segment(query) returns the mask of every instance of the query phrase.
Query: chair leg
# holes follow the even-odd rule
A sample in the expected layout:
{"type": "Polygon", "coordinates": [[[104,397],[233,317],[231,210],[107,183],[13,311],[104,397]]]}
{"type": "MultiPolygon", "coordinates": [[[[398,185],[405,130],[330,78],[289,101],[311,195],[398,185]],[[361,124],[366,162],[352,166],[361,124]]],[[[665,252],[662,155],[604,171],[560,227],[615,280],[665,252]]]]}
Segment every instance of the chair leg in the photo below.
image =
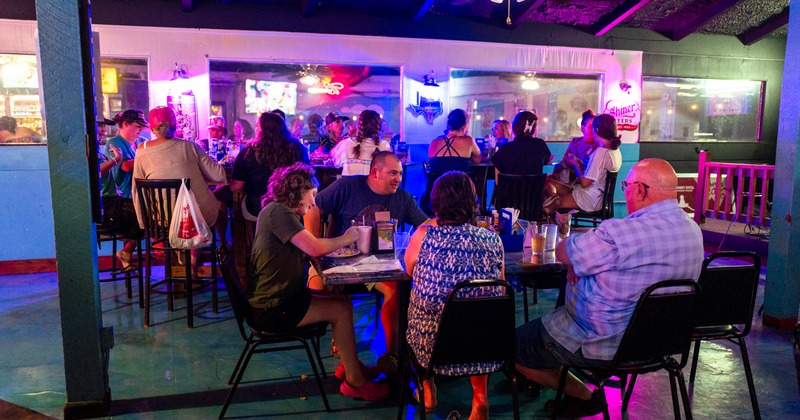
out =
{"type": "Polygon", "coordinates": [[[320,341],[319,337],[312,338],[312,343],[317,361],[321,371],[323,378],[327,378],[327,373],[325,369],[321,358],[320,351],[321,346],[320,345],[320,341]]]}
{"type": "Polygon", "coordinates": [[[144,300],[143,293],[144,295],[143,282],[143,269],[142,265],[143,261],[142,256],[142,251],[141,240],[138,240],[136,248],[137,252],[137,261],[138,265],[137,274],[139,295],[138,296],[138,303],[140,308],[144,308],[144,300]]]}
{"type": "Polygon", "coordinates": [[[680,411],[676,386],[676,378],[673,372],[671,370],[669,376],[671,394],[675,419],[676,420],[681,420],[680,411]]]}
{"type": "Polygon", "coordinates": [[[538,304],[538,288],[534,287],[533,289],[532,287],[533,304],[535,305],[538,304]]]}
{"type": "Polygon", "coordinates": [[[146,272],[144,288],[144,326],[149,328],[150,322],[150,311],[151,289],[152,260],[152,249],[148,239],[146,247],[146,272]]]}
{"type": "MultiPolygon", "coordinates": [[[[511,383],[512,391],[512,403],[514,419],[519,420],[520,418],[517,381],[516,371],[512,368],[509,375],[511,383]]],[[[510,366],[513,366],[513,361],[509,362],[510,366]]]]}
{"type": "Polygon", "coordinates": [[[186,284],[185,289],[187,313],[187,328],[193,328],[193,277],[190,250],[184,250],[184,261],[186,262],[185,269],[186,284]]]}
{"type": "Polygon", "coordinates": [[[406,393],[410,387],[409,385],[408,364],[408,360],[403,360],[401,368],[401,372],[400,391],[398,399],[397,420],[402,420],[404,412],[405,404],[405,399],[406,393]]]}
{"type": "Polygon", "coordinates": [[[610,420],[610,417],[608,409],[607,399],[606,397],[604,383],[602,379],[598,377],[596,377],[599,393],[600,391],[601,398],[603,402],[603,416],[604,420],[610,420]]]}
{"type": "MultiPolygon", "coordinates": [[[[316,363],[313,356],[309,346],[307,340],[300,340],[305,348],[307,356],[317,383],[319,389],[325,406],[326,412],[331,412],[331,410],[325,389],[319,374],[316,363]]],[[[320,368],[324,370],[321,365],[320,368]]]]}
{"type": "Polygon", "coordinates": [[[253,353],[257,346],[255,344],[250,346],[246,354],[243,362],[237,374],[232,387],[227,397],[219,416],[220,419],[223,418],[241,381],[242,377],[251,358],[253,353]]]}
{"type": "MultiPolygon", "coordinates": [[[[252,344],[252,341],[248,341],[245,345],[239,357],[232,373],[227,384],[232,385],[235,377],[239,370],[243,360],[244,359],[252,344]]],[[[249,340],[253,339],[252,333],[249,340]]]]}
{"type": "Polygon", "coordinates": [[[744,367],[749,390],[754,417],[756,420],[760,420],[761,416],[756,393],[748,355],[744,338],[742,336],[737,340],[741,350],[741,355],[744,367]]]}
{"type": "Polygon", "coordinates": [[[623,388],[622,391],[624,395],[621,411],[622,413],[626,412],[628,407],[635,383],[636,379],[638,375],[636,374],[632,374],[629,383],[627,384],[627,388],[623,388]]]}
{"type": "MultiPolygon", "coordinates": [[[[680,387],[681,396],[684,407],[685,415],[687,420],[692,420],[691,408],[684,376],[681,369],[677,369],[675,373],[675,377],[680,387]]],[[[675,414],[678,415],[678,413],[675,414]]]]}
{"type": "Polygon", "coordinates": [[[553,410],[551,414],[551,420],[556,420],[557,416],[557,409],[562,399],[564,393],[564,389],[569,370],[566,366],[562,367],[562,368],[558,386],[556,394],[555,402],[553,410]]]}
{"type": "Polygon", "coordinates": [[[696,373],[699,357],[699,352],[701,344],[701,340],[694,340],[694,346],[693,357],[691,366],[690,371],[689,385],[693,388],[693,383],[695,379],[696,373]]]}

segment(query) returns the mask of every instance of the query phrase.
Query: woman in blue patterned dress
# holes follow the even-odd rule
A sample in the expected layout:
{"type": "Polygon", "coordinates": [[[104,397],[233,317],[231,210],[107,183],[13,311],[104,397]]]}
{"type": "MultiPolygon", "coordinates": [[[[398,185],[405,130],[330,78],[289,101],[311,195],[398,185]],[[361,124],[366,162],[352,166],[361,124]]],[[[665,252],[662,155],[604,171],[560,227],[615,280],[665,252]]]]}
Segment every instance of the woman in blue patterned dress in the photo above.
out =
{"type": "MultiPolygon", "coordinates": [[[[436,332],[448,294],[457,283],[479,279],[504,279],[502,243],[498,235],[492,231],[475,226],[475,217],[478,209],[475,188],[468,175],[458,171],[450,171],[441,176],[434,184],[431,196],[432,207],[437,217],[434,225],[423,225],[413,234],[405,256],[407,271],[413,278],[413,287],[409,309],[409,322],[406,340],[422,365],[428,366],[436,332]]],[[[486,395],[488,373],[498,369],[502,363],[472,363],[459,365],[450,365],[437,368],[436,373],[444,375],[471,375],[473,394],[471,420],[488,418],[488,399],[486,395]]],[[[436,407],[435,385],[432,379],[424,383],[426,411],[431,413],[436,407]]],[[[495,288],[473,290],[469,295],[501,292],[495,288]]]]}

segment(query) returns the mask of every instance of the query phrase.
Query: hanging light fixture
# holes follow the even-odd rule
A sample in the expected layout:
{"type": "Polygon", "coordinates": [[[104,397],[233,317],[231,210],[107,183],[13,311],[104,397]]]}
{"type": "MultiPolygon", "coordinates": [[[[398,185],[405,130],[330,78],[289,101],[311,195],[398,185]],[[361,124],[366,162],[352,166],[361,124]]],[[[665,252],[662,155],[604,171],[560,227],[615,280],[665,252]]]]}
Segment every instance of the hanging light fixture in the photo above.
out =
{"type": "Polygon", "coordinates": [[[536,90],[540,88],[540,84],[535,80],[535,74],[529,74],[531,73],[524,75],[522,84],[521,86],[523,90],[536,90]]]}
{"type": "Polygon", "coordinates": [[[186,67],[185,65],[180,65],[180,67],[176,61],[175,66],[175,67],[172,73],[172,77],[171,77],[170,81],[183,80],[188,79],[186,67]]]}
{"type": "MultiPolygon", "coordinates": [[[[511,25],[512,23],[510,15],[511,4],[511,0],[508,0],[508,12],[506,22],[507,25],[511,25]]],[[[498,4],[502,4],[504,0],[489,0],[491,1],[498,4]]],[[[522,2],[526,0],[516,0],[517,4],[522,2]]]]}

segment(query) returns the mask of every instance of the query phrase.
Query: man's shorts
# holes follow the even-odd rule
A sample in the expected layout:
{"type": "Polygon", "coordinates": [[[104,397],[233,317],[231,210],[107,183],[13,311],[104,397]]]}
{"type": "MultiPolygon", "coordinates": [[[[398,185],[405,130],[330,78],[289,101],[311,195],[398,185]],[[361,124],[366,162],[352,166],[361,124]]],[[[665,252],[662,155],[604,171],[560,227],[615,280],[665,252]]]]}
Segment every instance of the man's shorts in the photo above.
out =
{"type": "Polygon", "coordinates": [[[533,369],[557,369],[564,365],[574,365],[588,367],[610,367],[611,361],[584,358],[580,349],[573,353],[562,346],[548,333],[540,318],[516,328],[516,361],[520,364],[533,369]]]}

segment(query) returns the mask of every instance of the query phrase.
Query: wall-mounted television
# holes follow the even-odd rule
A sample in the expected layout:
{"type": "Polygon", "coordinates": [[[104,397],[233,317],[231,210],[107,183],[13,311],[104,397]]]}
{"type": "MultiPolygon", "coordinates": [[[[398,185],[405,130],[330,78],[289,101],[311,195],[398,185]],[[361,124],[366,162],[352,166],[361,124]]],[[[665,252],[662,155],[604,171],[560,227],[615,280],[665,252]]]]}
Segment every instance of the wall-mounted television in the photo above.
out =
{"type": "Polygon", "coordinates": [[[296,113],[297,99],[297,83],[245,79],[245,113],[254,114],[260,114],[264,112],[276,109],[281,109],[286,115],[293,115],[296,113]]]}

